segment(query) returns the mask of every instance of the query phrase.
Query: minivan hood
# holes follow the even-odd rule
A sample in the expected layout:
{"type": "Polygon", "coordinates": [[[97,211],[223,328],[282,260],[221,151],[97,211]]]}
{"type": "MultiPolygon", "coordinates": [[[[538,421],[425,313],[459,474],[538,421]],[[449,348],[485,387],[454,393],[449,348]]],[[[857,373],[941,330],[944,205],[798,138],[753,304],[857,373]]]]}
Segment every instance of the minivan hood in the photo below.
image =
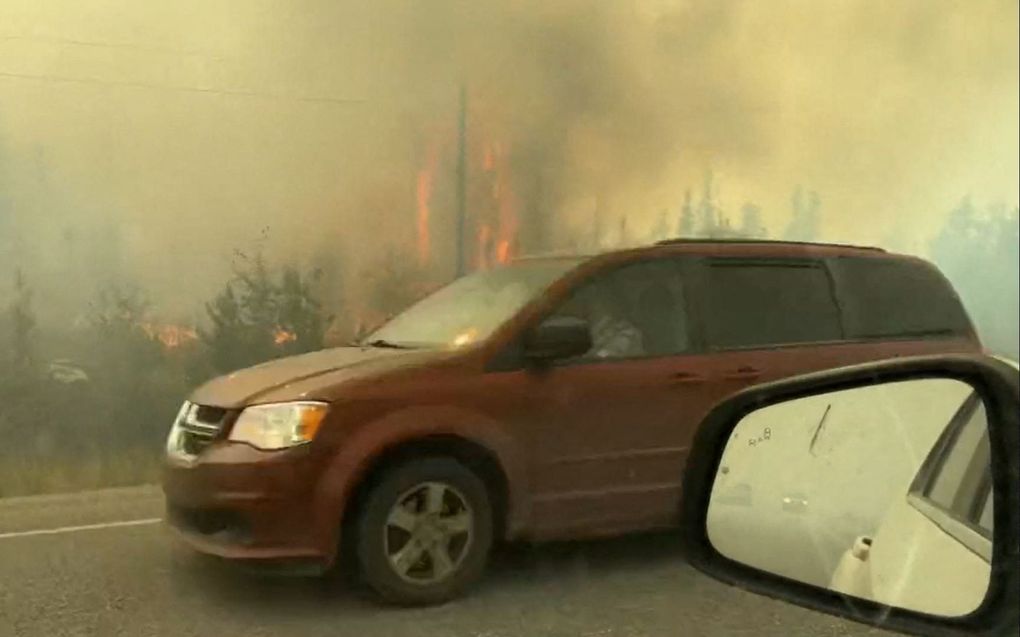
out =
{"type": "Polygon", "coordinates": [[[215,378],[202,385],[193,392],[190,398],[193,403],[230,408],[235,408],[255,403],[299,399],[309,386],[317,386],[316,377],[323,377],[323,384],[331,386],[348,379],[360,377],[442,356],[441,350],[411,350],[352,347],[339,347],[270,361],[215,378]],[[299,384],[301,389],[295,388],[295,395],[283,397],[290,386],[299,384]]]}

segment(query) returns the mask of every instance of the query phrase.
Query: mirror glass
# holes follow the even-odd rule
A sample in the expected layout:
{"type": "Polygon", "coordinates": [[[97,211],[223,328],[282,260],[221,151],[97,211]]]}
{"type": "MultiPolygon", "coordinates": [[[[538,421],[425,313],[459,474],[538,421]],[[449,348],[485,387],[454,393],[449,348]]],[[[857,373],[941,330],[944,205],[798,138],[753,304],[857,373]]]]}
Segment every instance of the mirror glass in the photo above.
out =
{"type": "Polygon", "coordinates": [[[983,600],[989,583],[993,526],[993,501],[989,442],[985,406],[971,386],[953,379],[921,379],[872,385],[794,399],[764,407],[745,416],[734,429],[721,458],[707,515],[707,532],[712,545],[726,557],[764,571],[886,605],[943,616],[961,616],[976,610],[983,600]]]}

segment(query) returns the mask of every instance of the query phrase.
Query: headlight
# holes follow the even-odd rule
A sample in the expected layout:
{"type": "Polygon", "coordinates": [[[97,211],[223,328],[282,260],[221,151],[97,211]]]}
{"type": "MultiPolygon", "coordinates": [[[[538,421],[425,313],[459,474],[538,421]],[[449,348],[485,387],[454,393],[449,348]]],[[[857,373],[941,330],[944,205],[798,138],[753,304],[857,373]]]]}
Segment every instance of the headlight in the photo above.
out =
{"type": "Polygon", "coordinates": [[[294,402],[251,406],[244,409],[232,427],[229,440],[246,443],[263,450],[274,450],[292,447],[310,442],[315,436],[328,410],[328,404],[315,402],[294,402]]]}
{"type": "Polygon", "coordinates": [[[170,454],[178,453],[180,446],[179,442],[181,433],[180,424],[183,420],[191,407],[191,403],[185,400],[182,406],[173,421],[166,443],[166,451],[170,454]]]}

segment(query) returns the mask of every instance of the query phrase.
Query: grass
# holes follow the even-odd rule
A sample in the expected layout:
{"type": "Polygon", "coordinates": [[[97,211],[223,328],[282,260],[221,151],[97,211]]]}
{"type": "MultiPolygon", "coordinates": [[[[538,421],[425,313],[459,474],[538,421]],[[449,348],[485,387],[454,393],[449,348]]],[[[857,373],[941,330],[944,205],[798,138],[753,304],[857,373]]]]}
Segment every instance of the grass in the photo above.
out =
{"type": "Polygon", "coordinates": [[[93,454],[81,457],[12,457],[0,458],[0,497],[4,497],[86,491],[101,488],[136,485],[157,482],[159,474],[160,455],[150,448],[120,450],[106,454],[93,454]]]}

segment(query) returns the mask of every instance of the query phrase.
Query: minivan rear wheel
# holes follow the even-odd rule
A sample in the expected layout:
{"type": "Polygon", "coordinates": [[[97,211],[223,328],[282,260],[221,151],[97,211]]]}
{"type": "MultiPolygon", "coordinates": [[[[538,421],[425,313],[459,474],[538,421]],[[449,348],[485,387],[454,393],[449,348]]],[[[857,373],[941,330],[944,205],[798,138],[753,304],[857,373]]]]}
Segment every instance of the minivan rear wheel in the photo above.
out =
{"type": "Polygon", "coordinates": [[[485,483],[470,470],[452,458],[421,458],[406,462],[386,472],[380,481],[370,489],[356,524],[356,551],[361,579],[387,602],[408,605],[436,604],[457,596],[483,573],[493,541],[492,509],[485,483]]]}

